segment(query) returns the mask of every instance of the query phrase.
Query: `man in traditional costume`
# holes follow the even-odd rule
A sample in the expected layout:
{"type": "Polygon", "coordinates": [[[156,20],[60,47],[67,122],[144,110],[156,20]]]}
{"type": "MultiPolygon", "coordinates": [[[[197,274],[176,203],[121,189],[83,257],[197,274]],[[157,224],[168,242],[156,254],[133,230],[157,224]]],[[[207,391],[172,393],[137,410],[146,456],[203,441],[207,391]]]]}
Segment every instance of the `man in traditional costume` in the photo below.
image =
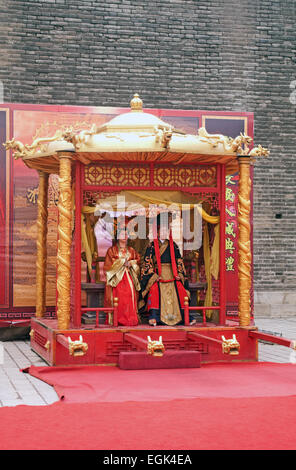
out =
{"type": "Polygon", "coordinates": [[[127,246],[128,235],[124,226],[123,228],[117,230],[117,239],[115,244],[107,250],[104,266],[104,270],[106,277],[105,298],[104,307],[112,307],[115,296],[118,298],[118,324],[125,326],[136,326],[138,323],[138,310],[137,306],[138,302],[138,292],[140,289],[140,283],[138,278],[140,270],[140,255],[131,247],[127,246]]]}
{"type": "MultiPolygon", "coordinates": [[[[149,245],[145,252],[144,261],[141,272],[141,288],[142,300],[145,301],[149,315],[149,324],[153,326],[160,324],[169,325],[171,326],[184,323],[184,307],[185,297],[190,298],[189,288],[183,261],[178,245],[173,241],[171,229],[169,229],[169,237],[163,240],[160,239],[160,227],[161,215],[157,215],[157,234],[149,245]]],[[[191,325],[197,322],[190,317],[191,325]]]]}

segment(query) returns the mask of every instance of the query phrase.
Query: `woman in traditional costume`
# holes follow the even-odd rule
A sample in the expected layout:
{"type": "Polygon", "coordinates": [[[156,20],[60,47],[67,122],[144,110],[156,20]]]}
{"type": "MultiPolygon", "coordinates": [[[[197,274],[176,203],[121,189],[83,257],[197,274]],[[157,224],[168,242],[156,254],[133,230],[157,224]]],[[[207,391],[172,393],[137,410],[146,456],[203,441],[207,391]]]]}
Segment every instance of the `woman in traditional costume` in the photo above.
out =
{"type": "Polygon", "coordinates": [[[127,233],[124,227],[117,235],[117,242],[107,250],[104,266],[104,270],[106,277],[105,298],[104,307],[113,307],[114,298],[118,298],[118,324],[125,326],[136,326],[138,323],[138,310],[137,306],[138,302],[138,292],[140,289],[140,284],[138,278],[140,270],[140,255],[132,248],[127,246],[127,233]]]}
{"type": "MultiPolygon", "coordinates": [[[[184,323],[184,307],[185,297],[190,298],[189,286],[183,261],[178,245],[173,241],[171,229],[169,232],[169,238],[164,240],[159,240],[160,219],[160,215],[157,216],[157,234],[146,250],[141,275],[141,289],[142,299],[146,302],[147,310],[149,314],[149,324],[153,326],[160,324],[169,325],[171,326],[184,323]]],[[[191,325],[197,322],[190,317],[191,325]]]]}

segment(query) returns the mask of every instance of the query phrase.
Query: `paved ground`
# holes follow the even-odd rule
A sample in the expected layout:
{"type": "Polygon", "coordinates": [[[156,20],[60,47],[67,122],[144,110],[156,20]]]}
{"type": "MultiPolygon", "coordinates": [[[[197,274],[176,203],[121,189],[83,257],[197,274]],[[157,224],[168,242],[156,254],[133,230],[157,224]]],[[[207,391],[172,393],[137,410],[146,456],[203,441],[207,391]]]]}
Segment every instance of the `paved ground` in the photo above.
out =
{"type": "Polygon", "coordinates": [[[42,366],[48,365],[42,359],[31,350],[29,341],[9,341],[1,343],[4,347],[4,363],[0,367],[0,406],[14,406],[19,404],[32,405],[43,405],[50,404],[58,400],[58,396],[52,387],[28,374],[23,373],[19,370],[31,365],[42,366]]]}
{"type": "MultiPolygon", "coordinates": [[[[53,403],[59,399],[52,387],[33,377],[20,371],[22,369],[31,365],[40,366],[48,365],[37,355],[30,348],[29,341],[10,341],[1,343],[4,347],[4,360],[2,365],[0,365],[0,407],[5,406],[15,406],[20,404],[29,405],[45,405],[53,403]]],[[[280,335],[287,338],[296,340],[296,317],[287,319],[279,318],[275,319],[265,318],[256,318],[256,326],[262,331],[280,335]]],[[[294,354],[291,349],[285,347],[259,342],[259,361],[284,363],[295,362],[294,354]]]]}

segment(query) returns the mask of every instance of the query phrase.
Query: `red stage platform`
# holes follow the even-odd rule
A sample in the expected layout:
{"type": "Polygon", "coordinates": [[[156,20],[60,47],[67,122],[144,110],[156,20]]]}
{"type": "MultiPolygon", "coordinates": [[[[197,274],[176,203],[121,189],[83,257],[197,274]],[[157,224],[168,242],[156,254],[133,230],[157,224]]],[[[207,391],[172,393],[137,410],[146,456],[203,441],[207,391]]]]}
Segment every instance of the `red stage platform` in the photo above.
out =
{"type": "Polygon", "coordinates": [[[77,328],[71,328],[65,331],[57,329],[57,321],[49,319],[40,319],[32,318],[31,323],[31,348],[50,365],[67,366],[87,364],[119,365],[119,356],[121,352],[137,352],[145,350],[145,342],[149,335],[152,341],[157,340],[161,337],[166,351],[196,351],[200,353],[200,363],[235,362],[257,361],[257,339],[250,336],[250,331],[257,331],[256,327],[240,327],[233,323],[226,326],[208,324],[211,326],[181,326],[173,327],[163,326],[151,327],[147,325],[142,325],[135,327],[116,327],[104,326],[97,328],[87,325],[77,328]],[[226,340],[231,339],[234,334],[239,344],[238,354],[228,354],[223,352],[222,345],[222,335],[226,340]],[[68,337],[73,341],[79,340],[80,335],[84,344],[87,344],[87,349],[83,355],[70,355],[68,337]]]}

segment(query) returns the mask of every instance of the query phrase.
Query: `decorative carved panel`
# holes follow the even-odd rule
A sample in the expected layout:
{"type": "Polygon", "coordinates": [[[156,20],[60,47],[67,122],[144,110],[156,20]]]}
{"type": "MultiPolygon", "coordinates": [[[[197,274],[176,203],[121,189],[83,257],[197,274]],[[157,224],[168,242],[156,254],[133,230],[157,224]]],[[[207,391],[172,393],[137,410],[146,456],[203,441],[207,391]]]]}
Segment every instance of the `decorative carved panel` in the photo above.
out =
{"type": "Polygon", "coordinates": [[[145,164],[139,165],[129,164],[95,163],[85,166],[84,181],[84,185],[96,186],[119,187],[143,187],[152,189],[167,188],[184,188],[207,187],[217,187],[217,170],[215,165],[190,165],[178,166],[153,165],[145,164]]]}
{"type": "Polygon", "coordinates": [[[153,177],[154,186],[157,187],[200,187],[198,186],[211,187],[216,186],[216,166],[188,166],[180,167],[172,166],[170,167],[155,167],[153,177]]]}
{"type": "Polygon", "coordinates": [[[134,166],[136,167],[128,166],[124,166],[108,164],[104,164],[102,165],[91,165],[85,167],[85,184],[89,185],[108,186],[136,186],[145,187],[150,185],[150,166],[134,166]]]}

